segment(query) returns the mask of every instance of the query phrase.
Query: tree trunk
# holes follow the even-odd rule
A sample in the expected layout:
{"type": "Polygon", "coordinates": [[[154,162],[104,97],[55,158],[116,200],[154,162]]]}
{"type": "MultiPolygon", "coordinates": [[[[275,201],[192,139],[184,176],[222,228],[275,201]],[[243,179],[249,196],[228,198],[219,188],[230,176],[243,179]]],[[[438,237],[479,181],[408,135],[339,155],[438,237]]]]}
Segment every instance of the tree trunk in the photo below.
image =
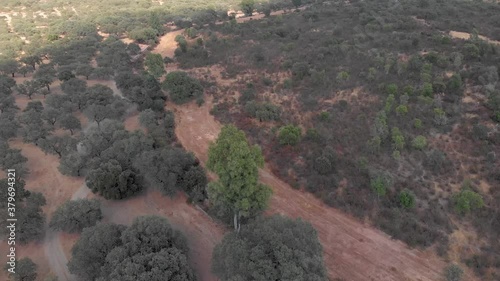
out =
{"type": "Polygon", "coordinates": [[[15,73],[13,72],[12,74],[12,78],[14,78],[15,77],[15,73]]]}
{"type": "Polygon", "coordinates": [[[240,222],[240,211],[238,211],[234,213],[234,228],[237,233],[239,233],[241,225],[240,222]]]}
{"type": "Polygon", "coordinates": [[[50,93],[50,84],[45,85],[47,86],[47,89],[50,93]]]}

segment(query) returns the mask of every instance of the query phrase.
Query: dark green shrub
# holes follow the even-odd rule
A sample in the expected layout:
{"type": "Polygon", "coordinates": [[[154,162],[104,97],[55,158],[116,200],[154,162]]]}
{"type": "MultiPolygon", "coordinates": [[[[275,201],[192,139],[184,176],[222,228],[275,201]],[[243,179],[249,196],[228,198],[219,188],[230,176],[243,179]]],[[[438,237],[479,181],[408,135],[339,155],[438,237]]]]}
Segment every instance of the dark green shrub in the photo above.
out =
{"type": "Polygon", "coordinates": [[[170,97],[172,101],[178,104],[182,104],[202,96],[203,92],[203,88],[198,80],[189,76],[186,72],[179,71],[175,71],[167,74],[162,86],[169,91],[170,97]]]}

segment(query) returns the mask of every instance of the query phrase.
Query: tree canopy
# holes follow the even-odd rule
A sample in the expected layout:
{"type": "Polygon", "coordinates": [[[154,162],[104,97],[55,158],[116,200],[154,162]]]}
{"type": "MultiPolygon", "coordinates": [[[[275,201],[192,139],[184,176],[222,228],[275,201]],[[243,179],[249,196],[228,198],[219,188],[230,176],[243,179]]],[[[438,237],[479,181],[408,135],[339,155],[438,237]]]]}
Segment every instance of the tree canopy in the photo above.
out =
{"type": "Polygon", "coordinates": [[[56,210],[53,215],[49,227],[71,233],[80,232],[86,227],[94,226],[98,221],[102,219],[102,215],[99,201],[92,199],[81,199],[73,201],[67,201],[56,210]]]}
{"type": "Polygon", "coordinates": [[[266,206],[271,194],[271,188],[258,182],[258,168],[263,166],[264,160],[260,148],[256,145],[250,146],[244,133],[231,124],[223,127],[215,143],[211,145],[208,152],[209,156],[207,164],[207,168],[217,174],[219,178],[219,181],[211,182],[208,186],[208,191],[209,197],[215,204],[232,213],[235,230],[239,230],[241,217],[250,217],[263,210],[266,206]]]}
{"type": "Polygon", "coordinates": [[[71,272],[86,280],[111,281],[158,281],[162,280],[183,281],[195,281],[196,278],[188,262],[187,255],[187,246],[185,238],[182,233],[173,229],[166,219],[158,216],[137,217],[129,228],[110,224],[99,224],[93,227],[85,228],[80,239],[72,249],[73,256],[69,263],[69,268],[71,272]]]}
{"type": "Polygon", "coordinates": [[[240,233],[230,233],[225,236],[221,243],[216,246],[213,253],[213,261],[212,270],[222,281],[245,280],[265,281],[272,280],[322,281],[328,280],[326,270],[323,263],[322,247],[318,239],[316,230],[308,223],[298,219],[291,219],[278,215],[260,219],[250,224],[243,226],[240,233]]]}
{"type": "Polygon", "coordinates": [[[179,71],[175,71],[167,74],[165,79],[163,83],[163,87],[169,91],[170,97],[172,101],[178,104],[182,104],[202,96],[203,92],[203,88],[198,80],[189,76],[186,72],[179,71]]]}

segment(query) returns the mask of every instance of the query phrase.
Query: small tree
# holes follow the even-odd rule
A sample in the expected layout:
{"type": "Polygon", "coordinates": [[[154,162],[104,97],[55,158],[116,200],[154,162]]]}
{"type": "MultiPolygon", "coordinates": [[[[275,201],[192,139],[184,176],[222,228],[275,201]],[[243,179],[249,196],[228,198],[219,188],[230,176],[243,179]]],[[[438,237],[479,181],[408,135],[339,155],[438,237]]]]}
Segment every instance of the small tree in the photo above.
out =
{"type": "Polygon", "coordinates": [[[160,77],[166,72],[164,67],[164,63],[162,58],[160,54],[147,53],[145,61],[144,63],[147,68],[148,72],[156,78],[160,77]]]}
{"type": "Polygon", "coordinates": [[[281,145],[295,145],[299,143],[301,138],[301,128],[297,126],[291,125],[287,125],[282,127],[281,127],[278,132],[278,140],[281,145]]]}
{"type": "Polygon", "coordinates": [[[70,131],[70,132],[72,136],[75,130],[80,130],[81,128],[81,123],[79,119],[73,115],[69,113],[60,117],[59,123],[62,128],[70,131]]]}
{"type": "Polygon", "coordinates": [[[293,5],[297,8],[302,5],[302,0],[291,0],[293,5]]]}
{"type": "Polygon", "coordinates": [[[419,135],[413,139],[412,144],[413,148],[420,150],[424,149],[427,145],[427,141],[425,137],[421,135],[419,135]]]}
{"type": "Polygon", "coordinates": [[[100,202],[94,199],[81,199],[73,201],[68,201],[59,207],[54,213],[49,226],[57,230],[61,230],[69,233],[80,232],[86,227],[94,226],[98,221],[102,219],[102,215],[100,207],[100,202]]]}
{"type": "Polygon", "coordinates": [[[461,191],[453,196],[453,199],[456,211],[461,214],[465,214],[469,213],[474,210],[482,208],[484,206],[484,202],[482,196],[472,190],[470,190],[468,185],[464,184],[462,191],[461,191]]]}
{"type": "Polygon", "coordinates": [[[387,85],[386,89],[386,93],[389,95],[397,95],[398,91],[398,86],[396,84],[392,83],[388,85],[387,85]]]}
{"type": "Polygon", "coordinates": [[[19,63],[14,59],[5,59],[0,61],[0,72],[6,75],[10,74],[13,77],[15,77],[15,73],[19,70],[19,63]]]}
{"type": "Polygon", "coordinates": [[[76,74],[77,75],[86,77],[86,80],[88,80],[91,74],[92,75],[94,71],[94,69],[91,65],[85,64],[81,64],[83,65],[78,65],[75,72],[76,74]]]}
{"type": "Polygon", "coordinates": [[[53,66],[49,64],[44,64],[39,67],[39,68],[34,74],[33,78],[39,83],[47,88],[48,91],[50,91],[50,84],[54,81],[56,74],[56,72],[53,66]]]}
{"type": "Polygon", "coordinates": [[[29,99],[32,99],[32,96],[40,91],[40,89],[42,85],[36,80],[28,80],[24,82],[16,87],[19,94],[28,96],[29,99]]]}
{"type": "Polygon", "coordinates": [[[215,143],[210,146],[208,156],[207,168],[216,173],[219,177],[219,181],[211,182],[208,186],[208,191],[209,197],[216,205],[233,214],[233,221],[235,230],[240,231],[241,217],[251,217],[263,210],[266,206],[271,194],[270,188],[258,182],[258,168],[263,166],[264,162],[261,150],[258,146],[250,146],[244,133],[234,126],[230,125],[223,127],[215,143]]]}
{"type": "Polygon", "coordinates": [[[255,5],[255,4],[254,0],[242,0],[240,4],[240,7],[246,16],[252,16],[255,5]]]}
{"type": "Polygon", "coordinates": [[[86,183],[93,193],[98,193],[106,199],[122,199],[131,196],[139,191],[143,188],[140,176],[130,169],[124,168],[115,160],[111,160],[103,163],[96,169],[90,170],[86,177],[86,183]]]}
{"type": "Polygon", "coordinates": [[[400,205],[404,208],[409,209],[413,208],[415,205],[415,195],[410,191],[406,189],[405,189],[399,193],[399,201],[400,205]]]}
{"type": "Polygon", "coordinates": [[[386,194],[387,190],[389,184],[387,179],[384,176],[378,175],[376,177],[372,179],[370,183],[371,187],[377,195],[378,197],[383,196],[386,194]]]}

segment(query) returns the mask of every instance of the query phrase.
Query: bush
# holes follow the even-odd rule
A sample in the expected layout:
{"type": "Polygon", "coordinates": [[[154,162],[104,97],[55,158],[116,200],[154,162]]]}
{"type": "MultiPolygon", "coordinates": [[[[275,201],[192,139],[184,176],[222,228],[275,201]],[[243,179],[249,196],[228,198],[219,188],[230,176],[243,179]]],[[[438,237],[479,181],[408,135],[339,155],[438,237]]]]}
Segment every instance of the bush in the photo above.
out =
{"type": "Polygon", "coordinates": [[[301,128],[293,125],[287,125],[280,128],[278,134],[278,139],[280,144],[283,145],[295,145],[299,143],[301,138],[301,128]]]}
{"type": "Polygon", "coordinates": [[[377,176],[373,178],[370,182],[370,185],[372,189],[377,195],[378,196],[384,196],[386,193],[389,186],[389,182],[388,181],[384,176],[378,175],[377,176]]]}
{"type": "Polygon", "coordinates": [[[399,195],[399,201],[400,205],[404,208],[409,209],[413,208],[415,205],[415,195],[410,191],[406,189],[402,191],[401,191],[399,195]]]}
{"type": "Polygon", "coordinates": [[[398,90],[398,86],[396,84],[392,83],[388,85],[387,85],[386,89],[386,93],[389,95],[397,95],[398,90]]]}
{"type": "Polygon", "coordinates": [[[162,86],[169,91],[170,97],[172,101],[178,104],[182,104],[190,101],[202,96],[203,92],[203,88],[198,80],[189,76],[186,72],[179,71],[175,71],[167,74],[162,86]]]}
{"type": "Polygon", "coordinates": [[[412,147],[418,150],[420,150],[424,149],[427,145],[427,141],[425,137],[421,135],[420,135],[416,137],[415,137],[412,142],[412,147]]]}
{"type": "Polygon", "coordinates": [[[400,105],[396,108],[395,112],[396,110],[397,115],[406,115],[408,112],[408,107],[405,105],[400,105]]]}
{"type": "Polygon", "coordinates": [[[255,4],[254,0],[242,0],[240,4],[240,7],[246,16],[251,16],[253,12],[255,5],[255,4]]]}
{"type": "Polygon", "coordinates": [[[455,209],[458,213],[462,214],[466,214],[471,212],[471,211],[479,209],[483,207],[484,203],[483,199],[481,195],[467,188],[465,188],[457,194],[455,194],[453,198],[455,209]]]}
{"type": "Polygon", "coordinates": [[[445,268],[444,276],[445,274],[446,281],[461,281],[464,273],[463,269],[459,266],[455,264],[452,264],[448,266],[445,268]]]}
{"type": "Polygon", "coordinates": [[[414,121],[414,126],[417,130],[418,129],[422,128],[422,120],[418,118],[417,117],[414,121]]]}
{"type": "Polygon", "coordinates": [[[245,110],[251,117],[256,118],[260,121],[276,121],[280,120],[281,111],[280,107],[277,106],[270,103],[258,103],[254,101],[249,101],[245,106],[245,110]]]}

